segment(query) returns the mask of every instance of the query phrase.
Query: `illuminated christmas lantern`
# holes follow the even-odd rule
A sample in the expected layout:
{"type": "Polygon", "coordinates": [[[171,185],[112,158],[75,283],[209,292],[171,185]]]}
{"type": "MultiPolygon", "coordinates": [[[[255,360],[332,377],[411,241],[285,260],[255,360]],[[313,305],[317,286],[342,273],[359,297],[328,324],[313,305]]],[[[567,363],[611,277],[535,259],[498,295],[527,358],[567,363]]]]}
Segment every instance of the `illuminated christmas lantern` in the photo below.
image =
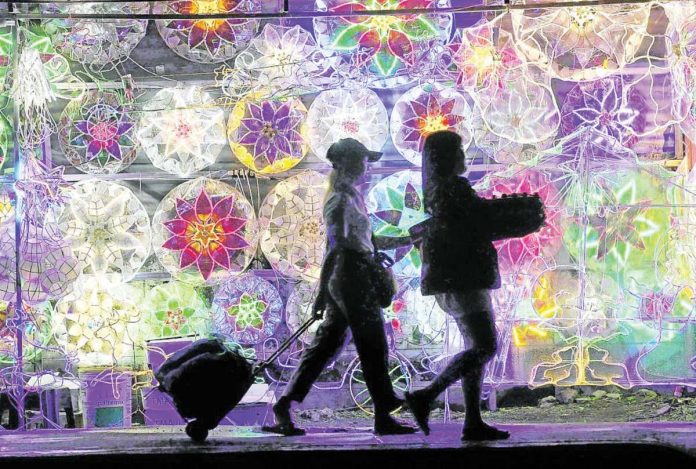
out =
{"type": "Polygon", "coordinates": [[[468,147],[472,140],[472,135],[470,127],[472,119],[472,112],[464,96],[455,90],[436,83],[430,83],[412,88],[401,96],[394,106],[391,116],[391,137],[396,148],[402,156],[415,165],[420,166],[421,162],[421,155],[426,137],[435,131],[449,130],[458,133],[462,138],[462,148],[468,147]]]}
{"type": "MultiPolygon", "coordinates": [[[[314,304],[318,290],[318,282],[299,282],[295,286],[288,297],[285,309],[285,322],[289,329],[293,332],[297,331],[303,324],[311,318],[314,304]]],[[[306,345],[311,344],[322,321],[316,321],[300,336],[300,340],[306,345]]]]}
{"type": "Polygon", "coordinates": [[[18,358],[17,338],[22,330],[22,358],[25,364],[30,363],[40,359],[41,355],[48,347],[51,337],[51,323],[53,312],[51,304],[47,302],[31,307],[25,305],[22,324],[20,322],[13,304],[0,300],[0,365],[15,364],[18,358]]]}
{"type": "Polygon", "coordinates": [[[199,178],[177,186],[161,201],[153,217],[153,242],[154,250],[160,262],[174,277],[187,283],[215,283],[229,276],[241,273],[250,263],[255,253],[258,240],[258,229],[256,217],[252,206],[241,192],[226,183],[206,178],[199,178]]]}
{"type": "Polygon", "coordinates": [[[69,5],[53,3],[41,7],[46,14],[79,15],[83,14],[98,15],[130,15],[131,19],[100,20],[79,18],[60,20],[50,19],[44,21],[44,28],[52,35],[54,44],[60,52],[81,63],[93,66],[100,70],[113,68],[116,64],[125,60],[145,36],[147,27],[147,19],[137,19],[137,15],[146,15],[149,11],[149,5],[143,3],[123,2],[112,2],[108,3],[91,2],[81,4],[69,5]]]}
{"type": "Polygon", "coordinates": [[[239,277],[228,279],[217,288],[213,301],[213,311],[214,327],[216,331],[233,340],[243,345],[257,345],[273,335],[282,318],[283,303],[279,293],[273,284],[252,274],[246,274],[239,277]]]}
{"type": "Polygon", "coordinates": [[[100,280],[116,284],[132,279],[149,256],[151,234],[149,217],[143,205],[131,190],[117,183],[97,180],[85,180],[75,184],[69,191],[69,198],[57,221],[58,227],[77,259],[80,272],[97,276],[100,280]]]}
{"type": "Polygon", "coordinates": [[[307,110],[299,99],[293,98],[285,101],[269,100],[255,101],[251,99],[239,101],[232,110],[228,125],[228,137],[233,152],[240,162],[255,172],[263,174],[273,174],[286,171],[299,163],[308,151],[306,122],[307,110]]]}
{"type": "Polygon", "coordinates": [[[324,91],[319,94],[313,102],[308,113],[307,122],[309,143],[313,153],[326,162],[326,154],[332,143],[344,138],[354,138],[373,151],[380,151],[388,139],[389,133],[388,115],[385,106],[375,92],[364,88],[338,89],[324,91]]]}
{"type": "MultiPolygon", "coordinates": [[[[259,21],[231,17],[213,19],[191,18],[156,20],[157,28],[166,45],[183,58],[199,63],[216,63],[231,59],[249,44],[258,31],[259,21]]],[[[279,11],[279,0],[174,0],[176,1],[161,1],[153,3],[153,13],[169,15],[191,15],[234,14],[256,12],[268,12],[279,11]]]]}
{"type": "Polygon", "coordinates": [[[224,113],[222,109],[213,105],[211,96],[198,87],[166,88],[161,90],[143,106],[143,113],[137,133],[138,140],[155,167],[176,175],[185,176],[201,170],[214,163],[227,142],[224,137],[225,130],[224,113]]]}
{"type": "Polygon", "coordinates": [[[275,271],[284,276],[310,281],[318,280],[325,251],[326,240],[325,227],[323,219],[323,204],[329,182],[326,177],[314,171],[305,171],[295,176],[292,176],[280,182],[269,192],[260,209],[259,220],[261,231],[261,249],[275,271]]]}
{"type": "MultiPolygon", "coordinates": [[[[563,80],[582,81],[605,77],[616,72],[633,61],[646,34],[651,5],[605,5],[600,8],[586,6],[551,9],[525,9],[512,12],[512,22],[518,50],[524,55],[529,63],[535,64],[545,69],[555,77],[563,80]]],[[[540,4],[540,0],[525,0],[525,4],[540,4]]]]}
{"type": "Polygon", "coordinates": [[[212,320],[209,306],[199,292],[191,286],[180,282],[175,281],[154,286],[147,294],[143,304],[143,317],[144,329],[143,334],[145,339],[160,339],[193,335],[204,336],[211,330],[212,320]]]}
{"type": "MultiPolygon", "coordinates": [[[[382,179],[370,189],[366,199],[366,206],[372,222],[373,231],[376,236],[402,238],[410,236],[408,230],[415,225],[427,219],[424,210],[421,180],[421,173],[414,171],[400,171],[382,179]]],[[[392,268],[395,275],[399,277],[420,277],[421,260],[419,250],[415,246],[409,245],[386,253],[396,262],[392,268]]]]}
{"type": "Polygon", "coordinates": [[[133,356],[133,346],[137,342],[136,325],[139,321],[140,314],[136,305],[138,298],[133,289],[123,285],[119,286],[118,295],[104,290],[97,280],[89,278],[81,288],[82,293],[65,297],[57,303],[53,317],[52,328],[56,341],[72,359],[77,359],[79,367],[100,366],[109,366],[122,363],[133,356]]]}
{"type": "MultiPolygon", "coordinates": [[[[343,54],[353,67],[357,67],[373,87],[388,87],[413,81],[411,75],[418,66],[419,60],[429,52],[431,48],[444,44],[449,38],[452,25],[452,18],[450,14],[429,12],[424,14],[383,15],[367,16],[334,16],[318,17],[314,19],[314,32],[318,42],[323,48],[343,54]]],[[[369,10],[432,9],[449,6],[449,0],[316,0],[317,10],[339,14],[369,10]]]]}
{"type": "Polygon", "coordinates": [[[61,116],[59,134],[60,144],[69,162],[78,169],[86,173],[95,174],[113,174],[121,171],[130,165],[136,158],[137,144],[135,138],[135,122],[130,112],[130,106],[119,93],[111,92],[103,92],[95,90],[87,93],[83,96],[68,103],[61,116]]]}

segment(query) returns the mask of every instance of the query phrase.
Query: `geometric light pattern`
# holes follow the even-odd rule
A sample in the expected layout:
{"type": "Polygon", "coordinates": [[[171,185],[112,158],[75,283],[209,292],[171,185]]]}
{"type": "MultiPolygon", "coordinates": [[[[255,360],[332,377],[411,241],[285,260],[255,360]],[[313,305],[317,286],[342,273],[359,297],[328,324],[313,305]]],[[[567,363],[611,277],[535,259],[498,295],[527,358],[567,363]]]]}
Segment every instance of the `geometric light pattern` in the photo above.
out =
{"type": "Polygon", "coordinates": [[[255,253],[258,240],[258,231],[256,218],[253,208],[242,193],[230,185],[220,181],[204,178],[199,178],[180,185],[168,193],[160,203],[153,217],[153,246],[159,262],[177,279],[191,284],[217,283],[228,276],[241,273],[250,263],[255,253]]]}
{"type": "Polygon", "coordinates": [[[268,194],[259,211],[259,222],[261,233],[261,249],[271,265],[280,275],[310,281],[318,280],[324,255],[326,242],[325,224],[323,218],[323,204],[328,186],[328,179],[320,173],[308,170],[279,182],[268,194]]]}
{"type": "Polygon", "coordinates": [[[156,285],[151,288],[145,297],[142,308],[143,314],[143,334],[145,339],[162,339],[171,337],[195,335],[204,336],[210,331],[212,320],[208,303],[194,287],[180,282],[173,281],[167,283],[156,285]]]}
{"type": "Polygon", "coordinates": [[[238,343],[245,345],[259,345],[272,336],[282,319],[283,302],[278,291],[274,285],[268,281],[249,273],[235,278],[230,278],[220,285],[215,292],[213,304],[214,329],[218,332],[238,343]]]}
{"type": "Polygon", "coordinates": [[[57,222],[59,228],[78,260],[79,270],[83,273],[97,276],[100,280],[115,284],[130,280],[138,271],[149,255],[151,234],[149,217],[142,203],[129,188],[113,182],[94,180],[84,180],[71,187],[66,205],[58,217],[57,222]]]}
{"type": "Polygon", "coordinates": [[[164,88],[145,103],[137,134],[138,140],[154,166],[175,175],[186,176],[201,170],[214,163],[226,143],[224,115],[223,109],[213,106],[211,96],[200,88],[194,87],[185,88],[164,88]]]}
{"type": "Polygon", "coordinates": [[[353,138],[359,141],[372,151],[380,151],[389,137],[389,124],[387,111],[384,105],[376,93],[366,88],[357,88],[353,89],[335,89],[322,92],[314,100],[309,110],[307,120],[309,143],[314,154],[326,162],[326,153],[331,144],[343,138],[353,138]]]}
{"type": "Polygon", "coordinates": [[[471,128],[472,112],[464,96],[455,90],[436,83],[429,83],[411,88],[398,99],[392,112],[390,125],[392,140],[396,148],[402,156],[415,165],[420,167],[421,161],[421,155],[426,137],[433,132],[444,130],[450,130],[459,134],[462,138],[462,147],[466,149],[472,140],[471,128]]]}
{"type": "Polygon", "coordinates": [[[71,164],[81,171],[92,174],[112,174],[120,172],[127,167],[135,160],[137,147],[135,136],[135,121],[130,112],[130,106],[117,92],[93,90],[78,99],[70,101],[61,115],[59,132],[60,142],[66,157],[71,164]]]}

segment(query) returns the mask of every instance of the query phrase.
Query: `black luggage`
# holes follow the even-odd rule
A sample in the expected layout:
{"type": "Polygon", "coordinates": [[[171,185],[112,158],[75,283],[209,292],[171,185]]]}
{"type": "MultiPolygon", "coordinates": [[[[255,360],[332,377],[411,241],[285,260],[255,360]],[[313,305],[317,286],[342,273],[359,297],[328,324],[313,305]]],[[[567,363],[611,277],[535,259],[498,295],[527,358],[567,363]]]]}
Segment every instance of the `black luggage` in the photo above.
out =
{"type": "Polygon", "coordinates": [[[253,365],[238,353],[229,349],[218,339],[202,339],[177,352],[167,359],[156,372],[155,376],[159,384],[158,388],[172,397],[177,410],[182,417],[187,420],[186,433],[193,441],[201,442],[205,440],[210,430],[216,427],[219,423],[240,401],[252,385],[255,378],[295,341],[299,336],[307,330],[316,319],[312,318],[306,322],[294,333],[266,360],[260,363],[253,365]]]}

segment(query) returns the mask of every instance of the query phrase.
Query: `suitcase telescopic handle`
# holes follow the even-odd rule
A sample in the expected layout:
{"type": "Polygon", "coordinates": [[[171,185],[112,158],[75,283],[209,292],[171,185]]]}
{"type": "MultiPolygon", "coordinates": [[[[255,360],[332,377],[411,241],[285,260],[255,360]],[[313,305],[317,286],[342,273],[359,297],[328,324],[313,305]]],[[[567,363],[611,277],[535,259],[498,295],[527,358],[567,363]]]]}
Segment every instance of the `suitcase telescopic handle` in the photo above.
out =
{"type": "Polygon", "coordinates": [[[301,325],[291,336],[287,338],[269,358],[258,364],[253,373],[254,375],[258,375],[260,373],[271,364],[286,350],[304,333],[305,333],[318,318],[312,317],[301,325]]]}

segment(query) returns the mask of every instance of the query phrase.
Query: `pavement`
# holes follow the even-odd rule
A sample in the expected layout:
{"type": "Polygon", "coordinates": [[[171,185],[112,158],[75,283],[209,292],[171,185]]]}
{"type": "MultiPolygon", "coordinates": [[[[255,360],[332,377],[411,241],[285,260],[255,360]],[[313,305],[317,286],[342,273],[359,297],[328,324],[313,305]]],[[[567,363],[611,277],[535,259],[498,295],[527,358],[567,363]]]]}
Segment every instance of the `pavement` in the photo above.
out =
{"type": "Polygon", "coordinates": [[[171,468],[218,467],[293,467],[331,469],[366,464],[371,467],[388,468],[430,467],[436,469],[440,466],[457,467],[515,468],[532,467],[587,467],[591,469],[602,467],[650,467],[654,469],[696,468],[696,423],[526,424],[500,425],[511,433],[510,440],[478,443],[460,443],[460,424],[434,423],[429,438],[420,433],[406,436],[375,436],[369,428],[307,428],[308,434],[301,437],[285,437],[262,433],[258,427],[220,427],[212,431],[204,444],[197,444],[189,440],[180,426],[111,429],[14,432],[0,432],[0,469],[19,467],[23,469],[61,466],[110,468],[161,467],[171,468]]]}

